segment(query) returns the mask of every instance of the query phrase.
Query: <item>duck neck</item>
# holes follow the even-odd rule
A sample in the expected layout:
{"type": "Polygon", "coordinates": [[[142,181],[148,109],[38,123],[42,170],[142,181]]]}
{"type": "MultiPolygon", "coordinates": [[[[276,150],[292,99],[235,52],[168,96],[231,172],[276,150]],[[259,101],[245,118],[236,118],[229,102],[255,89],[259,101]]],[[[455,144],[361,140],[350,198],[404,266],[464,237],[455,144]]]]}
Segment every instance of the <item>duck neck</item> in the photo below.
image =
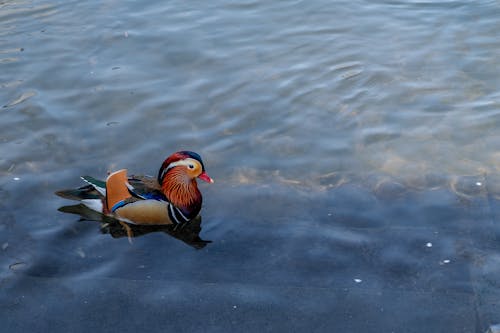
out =
{"type": "Polygon", "coordinates": [[[183,211],[183,213],[192,218],[196,217],[201,209],[202,197],[197,185],[196,179],[191,179],[185,174],[174,169],[171,169],[164,177],[162,183],[162,190],[169,202],[170,202],[175,206],[183,211]]]}

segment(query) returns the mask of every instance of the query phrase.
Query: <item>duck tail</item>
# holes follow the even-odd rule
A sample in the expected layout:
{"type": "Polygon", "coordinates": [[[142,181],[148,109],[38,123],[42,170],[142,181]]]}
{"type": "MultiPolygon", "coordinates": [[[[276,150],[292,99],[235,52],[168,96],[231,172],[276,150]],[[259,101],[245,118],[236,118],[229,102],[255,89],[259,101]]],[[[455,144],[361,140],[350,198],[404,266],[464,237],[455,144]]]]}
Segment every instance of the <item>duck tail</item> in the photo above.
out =
{"type": "Polygon", "coordinates": [[[91,185],[87,185],[76,189],[69,189],[56,191],[55,194],[61,197],[66,199],[79,201],[91,199],[102,199],[104,196],[91,185]]]}
{"type": "Polygon", "coordinates": [[[105,181],[100,180],[90,176],[82,176],[81,179],[90,185],[92,185],[104,198],[106,195],[106,185],[105,181]]]}

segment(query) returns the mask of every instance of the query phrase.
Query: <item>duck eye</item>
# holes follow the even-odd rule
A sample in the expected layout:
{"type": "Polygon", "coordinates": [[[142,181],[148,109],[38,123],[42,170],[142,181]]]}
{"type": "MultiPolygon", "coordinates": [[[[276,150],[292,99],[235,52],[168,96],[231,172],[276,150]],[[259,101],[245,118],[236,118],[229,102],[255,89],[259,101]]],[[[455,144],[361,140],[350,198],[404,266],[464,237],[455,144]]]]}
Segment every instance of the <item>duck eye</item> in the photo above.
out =
{"type": "Polygon", "coordinates": [[[193,164],[189,164],[188,167],[190,169],[194,169],[194,165],[193,164]]]}

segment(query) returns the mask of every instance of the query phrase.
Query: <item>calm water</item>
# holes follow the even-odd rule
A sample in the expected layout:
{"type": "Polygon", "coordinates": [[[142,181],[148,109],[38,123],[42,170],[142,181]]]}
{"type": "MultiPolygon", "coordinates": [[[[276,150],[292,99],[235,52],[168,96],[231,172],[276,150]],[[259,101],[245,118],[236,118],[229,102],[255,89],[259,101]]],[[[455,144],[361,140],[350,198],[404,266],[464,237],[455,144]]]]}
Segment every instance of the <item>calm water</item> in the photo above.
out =
{"type": "Polygon", "coordinates": [[[461,332],[484,332],[491,325],[500,323],[500,40],[500,2],[496,1],[181,1],[6,1],[0,1],[0,318],[5,332],[174,331],[461,332]],[[105,176],[106,171],[124,167],[135,173],[155,174],[166,155],[183,148],[200,152],[215,185],[201,185],[204,201],[201,239],[213,241],[207,245],[161,231],[151,232],[130,241],[93,222],[57,210],[70,203],[53,195],[54,190],[81,185],[79,175],[105,176]]]}

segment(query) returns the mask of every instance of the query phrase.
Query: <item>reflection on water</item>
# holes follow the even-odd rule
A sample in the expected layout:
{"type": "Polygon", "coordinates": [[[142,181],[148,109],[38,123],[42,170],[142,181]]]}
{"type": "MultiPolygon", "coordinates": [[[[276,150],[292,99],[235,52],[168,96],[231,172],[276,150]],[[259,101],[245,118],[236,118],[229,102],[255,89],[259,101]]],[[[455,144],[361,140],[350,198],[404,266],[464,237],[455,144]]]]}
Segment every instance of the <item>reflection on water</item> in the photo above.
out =
{"type": "Polygon", "coordinates": [[[499,321],[500,158],[499,7],[496,1],[250,1],[236,4],[229,1],[88,1],[16,0],[0,2],[0,245],[1,322],[5,331],[22,332],[34,330],[84,332],[117,330],[132,331],[233,331],[444,332],[482,332],[499,321]],[[218,183],[204,189],[204,219],[184,230],[135,228],[90,215],[78,206],[60,209],[80,215],[84,222],[56,210],[65,203],[52,195],[55,190],[72,186],[80,174],[102,174],[123,166],[134,172],[155,174],[165,154],[183,149],[200,151],[218,183]],[[120,241],[98,235],[100,229],[120,241]],[[124,318],[123,313],[135,313],[134,318],[124,318]]]}
{"type": "Polygon", "coordinates": [[[187,244],[199,250],[212,242],[204,240],[199,237],[201,230],[201,217],[199,216],[189,223],[181,225],[162,225],[146,226],[136,225],[120,221],[112,217],[101,214],[90,209],[81,203],[76,205],[66,206],[61,206],[58,210],[65,213],[77,214],[81,216],[81,221],[93,221],[100,222],[100,231],[104,234],[108,234],[114,238],[128,237],[131,242],[131,237],[137,237],[154,232],[162,232],[182,241],[187,244]]]}

